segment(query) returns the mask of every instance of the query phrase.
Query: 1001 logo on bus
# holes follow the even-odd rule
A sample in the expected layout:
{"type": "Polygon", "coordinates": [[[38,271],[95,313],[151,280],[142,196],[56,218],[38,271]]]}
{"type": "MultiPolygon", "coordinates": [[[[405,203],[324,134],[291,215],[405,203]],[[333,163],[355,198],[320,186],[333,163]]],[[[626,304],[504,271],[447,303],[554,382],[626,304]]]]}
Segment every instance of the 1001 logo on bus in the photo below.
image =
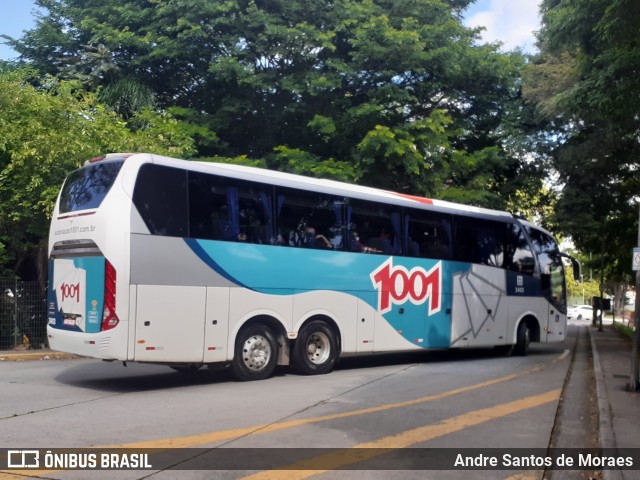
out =
{"type": "Polygon", "coordinates": [[[410,270],[400,265],[394,266],[391,257],[370,275],[372,282],[378,293],[378,309],[380,313],[386,313],[392,309],[393,304],[400,305],[409,301],[416,305],[424,304],[428,299],[428,314],[433,315],[441,310],[441,301],[442,269],[440,261],[428,271],[420,267],[415,267],[410,270]]]}
{"type": "Polygon", "coordinates": [[[80,301],[80,282],[74,285],[70,285],[66,283],[63,283],[60,288],[61,292],[62,301],[68,298],[75,299],[76,303],[80,301]]]}

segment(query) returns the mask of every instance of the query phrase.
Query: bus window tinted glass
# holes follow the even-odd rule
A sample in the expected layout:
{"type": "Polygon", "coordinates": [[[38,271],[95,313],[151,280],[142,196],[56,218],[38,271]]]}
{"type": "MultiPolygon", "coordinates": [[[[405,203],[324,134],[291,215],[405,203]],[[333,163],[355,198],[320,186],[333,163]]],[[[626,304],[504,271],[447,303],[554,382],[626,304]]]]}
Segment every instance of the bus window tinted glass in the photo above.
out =
{"type": "Polygon", "coordinates": [[[347,221],[350,231],[349,251],[356,251],[383,254],[400,254],[402,250],[402,244],[401,209],[392,205],[387,205],[355,199],[350,201],[347,211],[347,221]]]}
{"type": "Polygon", "coordinates": [[[124,161],[112,161],[107,162],[92,164],[72,172],[68,177],[62,189],[60,201],[60,213],[64,213],[87,209],[98,208],[106,195],[112,186],[118,173],[123,165],[124,161]]]}
{"type": "Polygon", "coordinates": [[[276,244],[307,248],[330,249],[339,250],[343,248],[344,238],[344,199],[324,194],[285,188],[276,188],[276,208],[278,220],[277,224],[278,228],[276,244]]]}
{"type": "Polygon", "coordinates": [[[505,223],[477,218],[470,218],[454,216],[455,232],[455,238],[454,251],[455,259],[459,261],[482,264],[501,268],[504,266],[505,252],[505,223]]]}
{"type": "Polygon", "coordinates": [[[451,215],[433,212],[418,210],[405,210],[406,245],[405,252],[408,256],[438,259],[451,259],[451,240],[452,236],[451,221],[451,215]]]}
{"type": "Polygon", "coordinates": [[[264,185],[207,174],[195,172],[189,172],[189,183],[190,237],[214,240],[235,241],[264,244],[272,243],[272,220],[271,187],[264,185]]]}
{"type": "Polygon", "coordinates": [[[273,239],[272,227],[273,223],[272,194],[273,188],[265,185],[255,184],[251,184],[247,182],[237,183],[238,210],[237,221],[240,229],[239,240],[252,243],[267,244],[272,243],[273,239]]]}
{"type": "Polygon", "coordinates": [[[554,238],[542,231],[535,228],[527,227],[533,248],[536,253],[540,267],[541,282],[543,290],[549,292],[551,301],[557,306],[562,309],[566,308],[566,305],[564,268],[557,243],[554,238]]]}
{"type": "Polygon", "coordinates": [[[535,268],[535,259],[520,224],[506,224],[507,231],[505,267],[510,270],[529,275],[533,275],[535,268]]]}
{"type": "Polygon", "coordinates": [[[186,237],[188,232],[187,205],[187,172],[184,170],[151,164],[145,164],[140,169],[134,190],[133,199],[134,204],[151,233],[155,235],[186,237]]]}
{"type": "Polygon", "coordinates": [[[540,230],[533,228],[528,227],[527,229],[532,243],[533,248],[536,253],[560,253],[556,242],[551,236],[540,230]]]}

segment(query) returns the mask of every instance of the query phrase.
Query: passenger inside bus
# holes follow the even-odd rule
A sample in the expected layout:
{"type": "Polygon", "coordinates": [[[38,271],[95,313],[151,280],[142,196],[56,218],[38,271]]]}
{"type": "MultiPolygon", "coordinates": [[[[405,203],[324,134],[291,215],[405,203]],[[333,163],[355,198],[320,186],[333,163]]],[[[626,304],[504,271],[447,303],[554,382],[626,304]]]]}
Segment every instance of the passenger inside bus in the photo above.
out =
{"type": "Polygon", "coordinates": [[[351,231],[351,240],[350,247],[351,251],[369,253],[383,253],[380,251],[369,247],[362,242],[361,241],[360,236],[357,231],[351,231]]]}
{"type": "Polygon", "coordinates": [[[328,249],[333,249],[333,245],[325,236],[321,234],[317,234],[315,228],[310,226],[306,226],[304,230],[304,243],[307,248],[328,249]]]}
{"type": "Polygon", "coordinates": [[[391,243],[389,239],[389,235],[385,229],[381,229],[379,236],[369,239],[368,243],[371,249],[375,251],[387,254],[391,253],[391,243]]]}

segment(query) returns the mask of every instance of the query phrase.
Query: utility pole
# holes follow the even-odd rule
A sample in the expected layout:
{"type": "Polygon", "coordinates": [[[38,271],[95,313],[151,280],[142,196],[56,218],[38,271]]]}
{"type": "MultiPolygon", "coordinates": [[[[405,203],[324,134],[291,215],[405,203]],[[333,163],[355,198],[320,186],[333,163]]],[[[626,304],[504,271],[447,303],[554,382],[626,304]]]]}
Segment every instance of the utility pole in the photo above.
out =
{"type": "MultiPolygon", "coordinates": [[[[636,293],[635,300],[634,325],[633,342],[632,346],[631,367],[630,390],[636,392],[639,388],[639,375],[640,371],[639,364],[640,334],[640,273],[640,269],[636,269],[636,278],[635,289],[636,293]]],[[[638,247],[640,247],[640,202],[639,205],[638,243],[638,247]]],[[[634,267],[636,263],[636,259],[634,257],[634,267]]]]}
{"type": "Polygon", "coordinates": [[[605,248],[605,244],[604,235],[602,235],[601,259],[600,266],[600,287],[599,310],[599,322],[598,331],[603,333],[603,326],[604,304],[604,272],[605,264],[604,260],[605,248]]]}

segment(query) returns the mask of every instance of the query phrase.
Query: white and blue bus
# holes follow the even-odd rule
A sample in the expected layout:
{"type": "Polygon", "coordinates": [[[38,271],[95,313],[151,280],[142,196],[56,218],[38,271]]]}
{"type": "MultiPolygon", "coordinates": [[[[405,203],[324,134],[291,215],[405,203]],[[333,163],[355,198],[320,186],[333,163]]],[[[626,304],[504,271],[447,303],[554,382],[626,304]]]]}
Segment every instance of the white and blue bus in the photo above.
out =
{"type": "Polygon", "coordinates": [[[209,364],[228,364],[239,379],[250,380],[268,378],[277,365],[289,365],[302,374],[329,373],[343,355],[472,347],[497,347],[525,355],[530,342],[557,342],[565,340],[566,310],[564,267],[558,245],[548,232],[505,213],[337,182],[236,165],[186,161],[148,154],[112,154],[90,161],[67,177],[57,200],[50,229],[49,252],[48,338],[52,349],[100,359],[157,363],[183,369],[209,364]]]}

